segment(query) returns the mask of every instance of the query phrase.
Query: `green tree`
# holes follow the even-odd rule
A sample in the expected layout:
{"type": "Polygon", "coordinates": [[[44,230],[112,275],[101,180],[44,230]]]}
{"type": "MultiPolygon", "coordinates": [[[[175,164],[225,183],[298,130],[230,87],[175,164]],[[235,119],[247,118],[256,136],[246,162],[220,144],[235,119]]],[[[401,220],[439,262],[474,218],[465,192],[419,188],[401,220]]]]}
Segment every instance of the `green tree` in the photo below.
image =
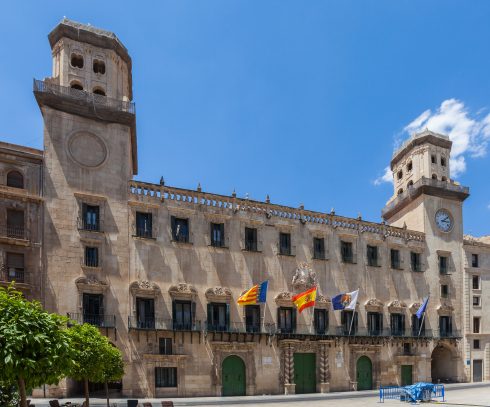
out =
{"type": "Polygon", "coordinates": [[[61,378],[66,376],[72,365],[70,339],[66,328],[67,319],[58,315],[46,312],[38,302],[26,300],[12,285],[7,288],[0,287],[0,381],[7,383],[17,383],[20,396],[20,407],[27,407],[26,389],[40,386],[44,384],[57,384],[61,378]]]}
{"type": "Polygon", "coordinates": [[[93,382],[102,383],[112,380],[116,380],[118,371],[110,366],[105,366],[109,363],[117,367],[112,358],[115,358],[115,352],[111,351],[112,346],[106,337],[102,335],[96,327],[88,324],[80,325],[76,324],[69,329],[71,340],[71,344],[74,351],[74,364],[69,376],[84,383],[85,407],[89,407],[89,380],[93,382]]]}
{"type": "Polygon", "coordinates": [[[108,383],[120,380],[124,375],[124,364],[120,350],[108,342],[103,357],[103,368],[102,377],[104,381],[107,403],[107,407],[109,407],[109,394],[108,383]]]}

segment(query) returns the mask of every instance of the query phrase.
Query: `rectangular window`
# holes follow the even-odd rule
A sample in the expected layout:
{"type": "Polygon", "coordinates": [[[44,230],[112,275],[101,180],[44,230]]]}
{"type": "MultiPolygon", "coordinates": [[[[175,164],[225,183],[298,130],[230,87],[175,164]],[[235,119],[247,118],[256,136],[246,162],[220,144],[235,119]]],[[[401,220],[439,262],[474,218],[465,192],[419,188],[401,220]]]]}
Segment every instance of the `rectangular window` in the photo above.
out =
{"type": "Polygon", "coordinates": [[[324,259],[326,258],[325,247],[325,239],[323,238],[319,238],[315,237],[314,239],[313,237],[313,258],[316,259],[324,259]]]}
{"type": "Polygon", "coordinates": [[[229,329],[229,304],[223,303],[208,303],[208,318],[207,323],[209,332],[210,331],[227,332],[229,329]]]}
{"type": "Polygon", "coordinates": [[[472,263],[472,267],[477,268],[479,267],[479,258],[478,254],[472,254],[471,257],[472,263]]]}
{"type": "Polygon", "coordinates": [[[25,277],[24,260],[24,253],[16,253],[6,252],[6,268],[7,266],[6,274],[7,272],[6,279],[8,281],[15,281],[20,283],[24,283],[26,281],[25,277]]]}
{"type": "Polygon", "coordinates": [[[87,247],[89,246],[85,247],[85,259],[84,263],[86,267],[99,267],[99,260],[98,247],[87,247]]]}
{"type": "Polygon", "coordinates": [[[382,334],[383,329],[383,325],[382,314],[377,312],[368,312],[367,314],[368,334],[374,336],[378,336],[382,334]]]}
{"type": "Polygon", "coordinates": [[[279,329],[281,333],[294,333],[296,328],[296,310],[291,307],[279,307],[278,310],[278,323],[279,329]]]}
{"type": "Polygon", "coordinates": [[[444,256],[439,256],[439,273],[442,274],[448,274],[448,257],[444,256]]]}
{"type": "Polygon", "coordinates": [[[412,335],[415,336],[424,336],[425,334],[425,318],[421,318],[419,319],[416,314],[412,315],[412,335]]]}
{"type": "Polygon", "coordinates": [[[254,252],[258,250],[257,239],[257,229],[255,228],[251,228],[245,227],[245,250],[250,251],[254,251],[254,252]]]}
{"type": "Polygon", "coordinates": [[[400,251],[396,249],[392,249],[390,250],[391,268],[394,269],[399,269],[401,268],[400,255],[400,251]]]}
{"type": "Polygon", "coordinates": [[[83,217],[81,226],[83,230],[98,231],[100,230],[99,214],[100,210],[99,211],[99,206],[93,205],[89,205],[84,203],[82,206],[82,211],[83,217]]]}
{"type": "Polygon", "coordinates": [[[341,317],[342,333],[345,335],[354,335],[357,333],[358,325],[358,314],[357,312],[349,311],[343,310],[345,311],[341,311],[341,317]]]}
{"type": "Polygon", "coordinates": [[[150,298],[136,298],[136,310],[137,324],[138,328],[143,329],[154,329],[155,327],[154,299],[150,298]]]}
{"type": "Polygon", "coordinates": [[[252,332],[250,333],[260,332],[260,305],[245,305],[245,316],[246,328],[246,332],[252,332]]]}
{"type": "Polygon", "coordinates": [[[473,333],[480,333],[480,318],[478,317],[473,317],[473,333]]]}
{"type": "Polygon", "coordinates": [[[224,233],[224,224],[222,223],[211,223],[211,245],[215,247],[223,247],[225,246],[224,233]]]}
{"type": "Polygon", "coordinates": [[[473,275],[472,278],[472,288],[475,290],[479,290],[480,288],[480,277],[477,275],[473,275]]]}
{"type": "Polygon", "coordinates": [[[400,336],[404,335],[405,331],[405,315],[396,313],[392,313],[390,317],[391,325],[391,334],[394,336],[400,336]]]}
{"type": "Polygon", "coordinates": [[[103,294],[97,294],[83,293],[82,301],[83,319],[83,323],[86,323],[97,326],[102,326],[103,318],[103,294]]]}
{"type": "Polygon", "coordinates": [[[378,258],[378,247],[376,246],[367,245],[367,258],[368,266],[371,266],[376,267],[379,265],[378,258]]]}
{"type": "Polygon", "coordinates": [[[193,303],[190,301],[173,301],[173,330],[192,330],[193,324],[193,303]]]}
{"type": "Polygon", "coordinates": [[[412,252],[410,253],[411,257],[411,270],[414,272],[420,272],[421,270],[421,254],[416,252],[412,252]]]}
{"type": "Polygon", "coordinates": [[[172,355],[172,338],[160,338],[159,341],[159,354],[162,355],[172,355]]]}
{"type": "Polygon", "coordinates": [[[443,284],[439,287],[441,288],[440,293],[441,298],[448,298],[449,294],[449,286],[445,284],[443,284]]]}
{"type": "Polygon", "coordinates": [[[189,243],[189,220],[185,218],[178,218],[171,216],[171,223],[172,239],[178,242],[189,243]]]}
{"type": "Polygon", "coordinates": [[[346,263],[353,263],[353,246],[352,242],[342,241],[341,242],[341,257],[343,262],[346,263]]]}
{"type": "Polygon", "coordinates": [[[473,342],[473,348],[476,349],[480,349],[480,340],[478,339],[474,339],[473,342]]]}
{"type": "Polygon", "coordinates": [[[314,325],[316,334],[321,335],[327,334],[329,321],[328,320],[328,311],[325,309],[321,309],[315,308],[314,311],[314,325]]]}
{"type": "Polygon", "coordinates": [[[141,237],[147,238],[151,238],[152,236],[152,214],[148,213],[136,212],[136,236],[141,237]]]}
{"type": "Polygon", "coordinates": [[[480,306],[480,296],[473,296],[473,306],[480,306]]]}
{"type": "Polygon", "coordinates": [[[448,337],[452,336],[452,318],[449,316],[440,316],[439,319],[439,323],[440,337],[448,337]]]}
{"type": "Polygon", "coordinates": [[[155,367],[155,387],[158,388],[173,387],[177,387],[177,367],[155,367]]]}
{"type": "Polygon", "coordinates": [[[282,231],[279,235],[279,253],[282,255],[291,255],[291,237],[290,233],[282,233],[282,231]]]}

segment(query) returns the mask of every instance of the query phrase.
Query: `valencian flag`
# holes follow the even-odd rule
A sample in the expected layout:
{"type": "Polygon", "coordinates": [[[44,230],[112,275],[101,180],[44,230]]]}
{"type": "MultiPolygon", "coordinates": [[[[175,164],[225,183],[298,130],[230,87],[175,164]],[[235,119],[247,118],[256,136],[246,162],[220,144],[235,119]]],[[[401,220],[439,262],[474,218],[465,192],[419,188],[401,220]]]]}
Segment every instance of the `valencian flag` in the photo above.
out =
{"type": "Polygon", "coordinates": [[[427,296],[420,307],[416,313],[417,318],[420,319],[421,319],[426,310],[428,304],[429,298],[429,296],[427,296]]]}
{"type": "Polygon", "coordinates": [[[356,307],[359,292],[359,288],[358,290],[349,293],[345,293],[339,294],[332,298],[332,304],[334,310],[342,310],[346,309],[350,310],[354,310],[356,307]]]}
{"type": "Polygon", "coordinates": [[[304,292],[298,294],[292,297],[292,300],[298,309],[299,313],[301,313],[304,309],[315,306],[316,295],[317,293],[317,288],[316,286],[304,292]]]}
{"type": "Polygon", "coordinates": [[[266,299],[268,287],[268,282],[267,280],[259,284],[255,285],[239,297],[237,301],[238,305],[246,305],[264,303],[266,302],[266,299]]]}

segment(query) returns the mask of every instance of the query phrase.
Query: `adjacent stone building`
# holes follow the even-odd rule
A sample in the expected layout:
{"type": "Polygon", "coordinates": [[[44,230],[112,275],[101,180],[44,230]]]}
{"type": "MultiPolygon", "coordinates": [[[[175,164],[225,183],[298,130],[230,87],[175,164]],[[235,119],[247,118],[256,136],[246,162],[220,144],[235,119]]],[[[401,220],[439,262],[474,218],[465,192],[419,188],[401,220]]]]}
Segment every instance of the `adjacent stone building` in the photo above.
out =
{"type": "MultiPolygon", "coordinates": [[[[393,156],[394,194],[383,210],[383,224],[270,203],[269,197],[263,202],[206,192],[134,180],[138,170],[135,108],[132,100],[131,57],[115,34],[64,19],[49,35],[53,59],[53,76],[34,83],[34,93],[44,121],[44,152],[20,147],[0,146],[0,177],[29,164],[24,176],[28,185],[13,194],[25,196],[26,224],[36,231],[27,251],[33,256],[29,263],[34,275],[32,291],[48,309],[98,326],[123,353],[127,371],[122,382],[113,386],[125,396],[138,397],[273,394],[359,390],[422,381],[448,381],[489,380],[490,329],[481,312],[490,299],[485,283],[490,267],[490,243],[463,236],[462,206],[470,190],[451,180],[449,164],[451,141],[445,136],[428,131],[412,136],[393,156]],[[266,304],[239,307],[235,302],[244,290],[265,280],[270,281],[266,304]],[[292,303],[292,295],[315,285],[320,288],[315,308],[298,315],[292,303]],[[330,300],[335,294],[360,289],[356,311],[333,311],[330,300]],[[414,316],[425,297],[431,296],[424,321],[414,316]]],[[[78,383],[67,380],[48,390],[53,396],[80,392],[78,383]]],[[[10,196],[12,187],[1,187],[8,207],[17,207],[10,196]]]]}

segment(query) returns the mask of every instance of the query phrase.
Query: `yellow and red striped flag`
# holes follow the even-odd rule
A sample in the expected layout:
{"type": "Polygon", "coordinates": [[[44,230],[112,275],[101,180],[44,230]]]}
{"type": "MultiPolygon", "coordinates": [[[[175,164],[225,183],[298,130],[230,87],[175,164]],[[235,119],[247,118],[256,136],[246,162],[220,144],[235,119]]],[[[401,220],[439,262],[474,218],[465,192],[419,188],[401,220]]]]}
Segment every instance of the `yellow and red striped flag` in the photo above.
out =
{"type": "Polygon", "coordinates": [[[301,313],[304,309],[315,306],[316,295],[317,293],[317,288],[316,286],[306,291],[293,296],[292,300],[298,309],[299,313],[301,313]]]}

